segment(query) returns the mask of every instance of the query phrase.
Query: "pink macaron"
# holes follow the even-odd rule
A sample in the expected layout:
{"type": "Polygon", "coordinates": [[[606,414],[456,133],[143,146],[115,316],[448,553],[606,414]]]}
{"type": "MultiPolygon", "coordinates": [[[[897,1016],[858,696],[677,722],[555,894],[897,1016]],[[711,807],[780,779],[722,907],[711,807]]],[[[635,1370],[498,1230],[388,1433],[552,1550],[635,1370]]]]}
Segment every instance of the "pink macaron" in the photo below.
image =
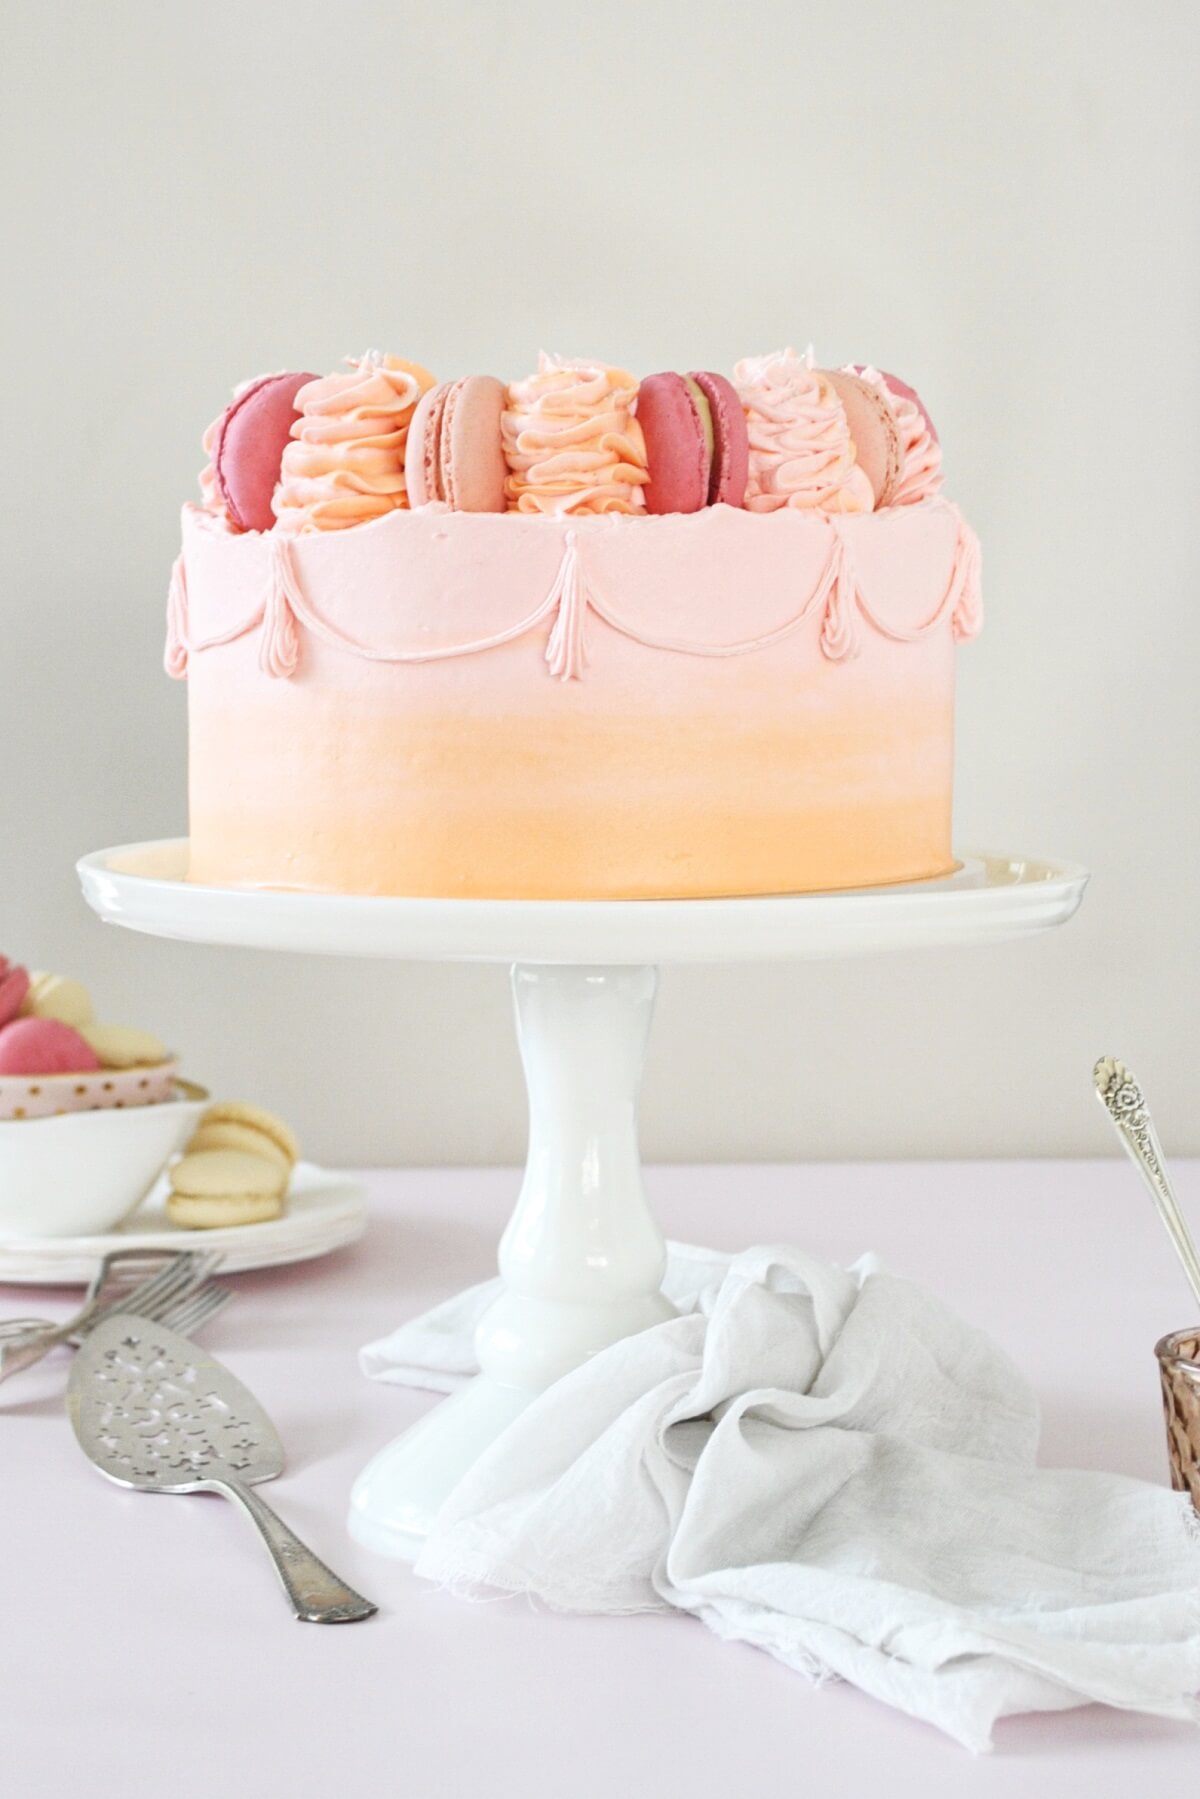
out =
{"type": "MultiPolygon", "coordinates": [[[[932,440],[936,444],[940,442],[937,430],[928,411],[916,390],[898,377],[886,371],[878,371],[880,377],[891,394],[896,397],[906,399],[916,407],[922,418],[932,440]]],[[[865,365],[853,365],[853,372],[860,375],[865,372],[865,365]]]]}
{"type": "Polygon", "coordinates": [[[469,376],[431,388],[421,396],[409,426],[405,462],[405,481],[410,508],[441,501],[455,511],[500,513],[506,510],[505,480],[508,472],[503,449],[500,418],[506,403],[506,389],[498,379],[488,376],[469,376]]]}
{"type": "Polygon", "coordinates": [[[17,1018],[30,987],[30,979],[26,970],[0,955],[0,1028],[17,1018]]]}
{"type": "Polygon", "coordinates": [[[875,386],[858,375],[839,370],[824,370],[823,374],[837,394],[846,418],[859,466],[871,484],[877,509],[890,505],[900,484],[903,467],[903,451],[896,416],[886,396],[875,386]]]}
{"type": "Polygon", "coordinates": [[[0,1076],[95,1072],[101,1066],[99,1057],[78,1031],[58,1020],[34,1016],[19,1018],[0,1029],[0,1076]]]}
{"type": "Polygon", "coordinates": [[[708,501],[710,505],[719,503],[743,507],[749,470],[749,440],[745,412],[735,388],[725,376],[713,371],[692,370],[688,376],[700,390],[709,407],[713,438],[713,454],[708,501]]]}
{"type": "Polygon", "coordinates": [[[279,476],[282,457],[298,413],[295,401],[300,389],[318,377],[308,373],[284,373],[258,378],[237,395],[222,417],[214,440],[212,460],[216,483],[233,524],[242,531],[269,531],[275,522],[271,502],[279,476]]]}
{"type": "Polygon", "coordinates": [[[639,383],[636,415],[645,440],[649,481],[644,490],[646,509],[651,514],[690,513],[719,502],[741,506],[744,500],[748,466],[748,436],[744,413],[732,384],[711,371],[693,371],[686,375],[665,371],[648,376],[639,383]]]}

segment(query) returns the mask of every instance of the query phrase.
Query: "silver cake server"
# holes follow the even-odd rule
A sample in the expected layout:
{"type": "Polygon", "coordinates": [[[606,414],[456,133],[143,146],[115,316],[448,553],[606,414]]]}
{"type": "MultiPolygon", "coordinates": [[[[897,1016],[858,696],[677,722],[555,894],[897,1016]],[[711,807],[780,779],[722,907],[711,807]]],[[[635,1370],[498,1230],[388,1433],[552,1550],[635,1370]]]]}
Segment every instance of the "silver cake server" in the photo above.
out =
{"type": "Polygon", "coordinates": [[[255,1398],[220,1362],[161,1324],[133,1314],[116,1314],[96,1326],[85,1339],[73,1362],[67,1390],[68,1413],[81,1446],[100,1471],[121,1485],[144,1491],[175,1494],[214,1490],[235,1501],[258,1528],[297,1619],[319,1623],[356,1621],[371,1616],[378,1608],[353,1590],[311,1552],[254,1490],[256,1484],[279,1476],[284,1466],[282,1446],[273,1425],[255,1398]]]}
{"type": "Polygon", "coordinates": [[[1093,1070],[1097,1095],[1108,1111],[1124,1147],[1137,1167],[1149,1190],[1179,1258],[1196,1300],[1200,1303],[1200,1259],[1168,1177],[1161,1145],[1140,1086],[1129,1069],[1115,1058],[1101,1058],[1093,1070]]]}

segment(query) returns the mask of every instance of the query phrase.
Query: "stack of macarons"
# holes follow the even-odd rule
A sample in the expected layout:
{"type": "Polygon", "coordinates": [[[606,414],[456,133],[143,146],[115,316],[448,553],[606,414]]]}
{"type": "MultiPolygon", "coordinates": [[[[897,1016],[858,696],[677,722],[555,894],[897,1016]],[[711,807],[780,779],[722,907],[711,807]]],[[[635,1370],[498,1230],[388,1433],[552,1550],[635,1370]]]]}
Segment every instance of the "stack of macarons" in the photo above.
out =
{"type": "Polygon", "coordinates": [[[274,1220],[283,1214],[292,1170],[300,1155],[300,1146],[288,1125],[264,1108],[238,1103],[218,1103],[205,1110],[181,1158],[169,1169],[170,1187],[166,1212],[173,1223],[188,1229],[222,1228],[274,1220]]]}
{"type": "MultiPolygon", "coordinates": [[[[654,373],[637,383],[633,411],[645,444],[648,479],[633,510],[654,514],[696,512],[713,505],[745,506],[750,453],[746,408],[735,383],[712,371],[654,373]]],[[[515,509],[504,485],[509,474],[500,421],[515,391],[493,376],[475,375],[430,386],[422,393],[405,431],[396,433],[397,504],[411,509],[436,504],[457,511],[497,513],[515,509]]],[[[286,448],[305,422],[296,397],[317,376],[285,371],[246,383],[206,436],[211,462],[203,483],[208,509],[220,512],[233,531],[270,531],[277,523],[272,505],[286,448]]],[[[816,372],[834,394],[859,467],[869,482],[876,509],[925,497],[940,485],[940,452],[932,422],[914,390],[894,376],[855,364],[816,372]],[[902,414],[918,421],[923,456],[934,455],[934,469],[904,483],[912,442],[905,437],[902,414]]],[[[372,419],[365,413],[345,426],[369,433],[372,419]]],[[[310,528],[324,529],[315,513],[310,528]]]]}
{"type": "Polygon", "coordinates": [[[162,1041],[151,1033],[131,1027],[98,1023],[88,990],[76,979],[48,972],[31,972],[0,956],[0,1119],[26,1119],[64,1112],[155,1103],[170,1096],[176,1064],[162,1041]]]}

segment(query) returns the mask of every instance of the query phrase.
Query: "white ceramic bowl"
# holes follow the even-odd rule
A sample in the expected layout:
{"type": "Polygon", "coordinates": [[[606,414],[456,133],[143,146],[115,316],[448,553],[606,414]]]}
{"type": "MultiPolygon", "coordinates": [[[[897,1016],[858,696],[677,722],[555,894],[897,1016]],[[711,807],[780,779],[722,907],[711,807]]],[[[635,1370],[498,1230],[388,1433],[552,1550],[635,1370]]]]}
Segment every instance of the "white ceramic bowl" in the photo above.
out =
{"type": "Polygon", "coordinates": [[[189,1083],[179,1089],[179,1097],[158,1104],[127,1109],[81,1112],[54,1117],[0,1122],[0,1240],[99,1234],[111,1230],[144,1199],[167,1161],[184,1143],[207,1105],[208,1094],[189,1083]]]}

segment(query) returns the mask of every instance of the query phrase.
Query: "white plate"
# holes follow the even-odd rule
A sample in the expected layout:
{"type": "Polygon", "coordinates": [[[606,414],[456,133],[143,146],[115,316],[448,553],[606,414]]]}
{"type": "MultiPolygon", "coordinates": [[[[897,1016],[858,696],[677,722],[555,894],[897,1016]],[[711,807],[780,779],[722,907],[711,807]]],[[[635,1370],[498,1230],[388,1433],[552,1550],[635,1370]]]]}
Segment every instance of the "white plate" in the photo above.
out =
{"type": "Polygon", "coordinates": [[[946,879],[813,895],[685,900],[503,901],[369,897],[206,886],[187,882],[187,841],[179,839],[122,846],[85,856],[77,865],[86,900],[104,920],[166,938],[256,948],[416,960],[467,960],[561,964],[715,963],[829,958],[884,950],[988,942],[1023,936],[1065,922],[1080,904],[1088,874],[1075,864],[1025,857],[960,851],[960,868],[946,879]]]}
{"type": "Polygon", "coordinates": [[[348,1176],[300,1162],[293,1172],[287,1210],[279,1220],[224,1229],[184,1230],[170,1223],[163,1208],[168,1183],[161,1181],[140,1208],[116,1230],[104,1235],[0,1241],[0,1284],[46,1286],[87,1284],[104,1254],[119,1248],[177,1249],[187,1246],[222,1251],[221,1275],[288,1264],[319,1257],[360,1238],[366,1227],[366,1194],[360,1184],[348,1176]]]}

